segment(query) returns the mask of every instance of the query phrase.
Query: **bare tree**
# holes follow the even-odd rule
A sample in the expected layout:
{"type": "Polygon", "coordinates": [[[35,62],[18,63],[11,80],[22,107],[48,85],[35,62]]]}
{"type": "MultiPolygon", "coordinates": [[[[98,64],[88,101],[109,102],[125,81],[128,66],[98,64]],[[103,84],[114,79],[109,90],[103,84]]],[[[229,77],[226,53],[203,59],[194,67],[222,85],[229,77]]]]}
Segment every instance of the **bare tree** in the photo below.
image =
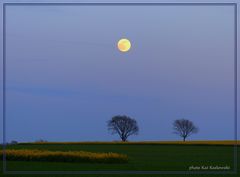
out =
{"type": "Polygon", "coordinates": [[[125,115],[118,115],[113,117],[112,118],[112,119],[107,122],[108,130],[113,134],[118,134],[123,142],[127,141],[127,138],[131,135],[137,135],[139,131],[139,126],[138,128],[137,122],[136,120],[129,117],[125,115]]]}
{"type": "Polygon", "coordinates": [[[187,137],[188,137],[193,134],[198,132],[198,128],[194,125],[192,121],[184,119],[177,119],[179,120],[175,120],[173,124],[174,133],[179,135],[179,136],[183,138],[183,141],[185,141],[187,137]]]}

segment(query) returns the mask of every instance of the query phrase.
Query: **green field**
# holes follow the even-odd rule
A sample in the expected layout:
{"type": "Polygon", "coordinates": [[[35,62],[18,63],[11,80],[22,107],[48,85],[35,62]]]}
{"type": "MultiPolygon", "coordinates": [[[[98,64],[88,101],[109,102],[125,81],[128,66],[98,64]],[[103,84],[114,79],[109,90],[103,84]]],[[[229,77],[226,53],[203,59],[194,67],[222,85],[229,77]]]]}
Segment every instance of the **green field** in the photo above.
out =
{"type": "MultiPolygon", "coordinates": [[[[38,149],[56,151],[79,151],[102,152],[112,152],[126,154],[129,158],[129,162],[125,164],[114,164],[84,163],[50,162],[34,162],[12,161],[7,161],[7,170],[10,171],[83,171],[97,171],[101,170],[108,171],[120,171],[124,170],[145,171],[189,171],[189,166],[229,166],[231,172],[234,167],[233,163],[234,149],[232,145],[196,144],[188,144],[148,143],[123,143],[81,143],[65,144],[63,143],[59,144],[51,143],[49,144],[21,144],[8,146],[9,149],[38,149]]],[[[185,175],[135,175],[131,174],[127,175],[113,175],[116,176],[134,176],[132,177],[141,176],[187,176],[185,175]]],[[[114,176],[112,175],[72,175],[75,176],[92,176],[96,177],[103,176],[114,176]]],[[[39,176],[37,175],[3,175],[6,176],[17,176],[21,177],[26,176],[39,176]]],[[[187,175],[190,176],[220,176],[218,175],[187,175]]],[[[46,176],[71,176],[69,175],[56,175],[43,175],[46,176]]],[[[223,176],[238,176],[236,175],[225,175],[223,176]]],[[[212,170],[202,170],[199,171],[214,171],[212,170]]],[[[216,171],[223,171],[221,170],[213,170],[216,171]]],[[[1,166],[2,168],[2,161],[1,166]]]]}

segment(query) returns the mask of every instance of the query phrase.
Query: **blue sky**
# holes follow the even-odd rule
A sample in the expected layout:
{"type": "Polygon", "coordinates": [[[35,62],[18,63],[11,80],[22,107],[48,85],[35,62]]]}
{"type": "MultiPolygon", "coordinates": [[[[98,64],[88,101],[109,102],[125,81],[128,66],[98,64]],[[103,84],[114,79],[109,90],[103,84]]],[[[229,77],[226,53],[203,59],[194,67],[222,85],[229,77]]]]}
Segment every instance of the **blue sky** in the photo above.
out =
{"type": "Polygon", "coordinates": [[[134,118],[139,122],[140,132],[138,136],[129,138],[133,140],[176,140],[180,138],[172,133],[172,123],[175,119],[184,118],[192,120],[200,129],[198,135],[194,135],[189,139],[233,139],[233,112],[234,84],[233,80],[234,54],[234,12],[232,6],[187,6],[91,6],[9,6],[6,13],[7,65],[7,80],[6,85],[7,109],[6,113],[7,123],[7,140],[32,141],[42,138],[51,141],[100,141],[117,140],[118,136],[112,136],[107,132],[106,121],[115,115],[124,114],[134,118]],[[116,47],[117,41],[122,38],[128,38],[132,44],[131,50],[126,53],[119,52],[116,47]]]}

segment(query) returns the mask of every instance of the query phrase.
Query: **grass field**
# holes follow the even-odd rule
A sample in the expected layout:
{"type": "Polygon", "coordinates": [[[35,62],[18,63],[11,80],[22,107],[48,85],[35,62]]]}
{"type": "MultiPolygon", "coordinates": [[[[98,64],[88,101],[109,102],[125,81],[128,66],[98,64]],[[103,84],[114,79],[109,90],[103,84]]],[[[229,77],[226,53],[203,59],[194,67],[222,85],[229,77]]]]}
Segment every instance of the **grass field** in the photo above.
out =
{"type": "MultiPolygon", "coordinates": [[[[208,142],[206,141],[198,141],[196,142],[188,142],[184,143],[180,142],[145,142],[123,143],[96,142],[90,143],[86,142],[80,143],[53,143],[21,144],[8,146],[9,149],[34,149],[56,151],[75,151],[104,152],[110,152],[124,154],[128,155],[129,161],[125,164],[103,164],[79,163],[57,162],[37,162],[15,161],[7,161],[7,170],[12,171],[78,171],[85,170],[97,171],[101,170],[108,171],[128,170],[143,171],[152,171],[156,170],[161,171],[189,171],[189,167],[194,166],[203,166],[207,167],[214,166],[229,166],[231,172],[234,167],[233,162],[234,162],[233,158],[234,154],[233,142],[227,141],[208,142]]],[[[116,176],[134,176],[132,177],[141,176],[187,176],[185,175],[132,175],[113,175],[116,176]]],[[[92,176],[97,177],[102,176],[114,176],[112,175],[72,175],[75,176],[92,176]]],[[[6,176],[17,176],[21,177],[26,176],[42,176],[40,175],[3,175],[6,176]]],[[[190,176],[220,176],[218,175],[187,175],[190,176]]],[[[47,176],[71,176],[69,175],[44,175],[47,176]]],[[[226,176],[238,176],[231,173],[231,175],[223,175],[226,176]]],[[[204,171],[202,168],[200,171],[204,171]]]]}

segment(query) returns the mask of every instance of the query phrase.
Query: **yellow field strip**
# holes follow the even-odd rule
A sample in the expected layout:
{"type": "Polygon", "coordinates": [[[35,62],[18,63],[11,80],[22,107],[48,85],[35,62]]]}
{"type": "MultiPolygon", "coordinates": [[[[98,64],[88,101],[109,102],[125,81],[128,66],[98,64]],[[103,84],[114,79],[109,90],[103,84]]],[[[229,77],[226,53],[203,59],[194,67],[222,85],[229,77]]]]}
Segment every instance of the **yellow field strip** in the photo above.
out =
{"type": "MultiPolygon", "coordinates": [[[[124,163],[128,161],[128,159],[127,155],[109,152],[107,153],[97,153],[82,151],[58,151],[40,150],[20,149],[21,150],[9,149],[5,151],[7,160],[30,161],[41,161],[72,162],[80,162],[101,163],[124,163]]],[[[0,155],[2,158],[3,154],[3,151],[0,151],[0,155]]]]}

